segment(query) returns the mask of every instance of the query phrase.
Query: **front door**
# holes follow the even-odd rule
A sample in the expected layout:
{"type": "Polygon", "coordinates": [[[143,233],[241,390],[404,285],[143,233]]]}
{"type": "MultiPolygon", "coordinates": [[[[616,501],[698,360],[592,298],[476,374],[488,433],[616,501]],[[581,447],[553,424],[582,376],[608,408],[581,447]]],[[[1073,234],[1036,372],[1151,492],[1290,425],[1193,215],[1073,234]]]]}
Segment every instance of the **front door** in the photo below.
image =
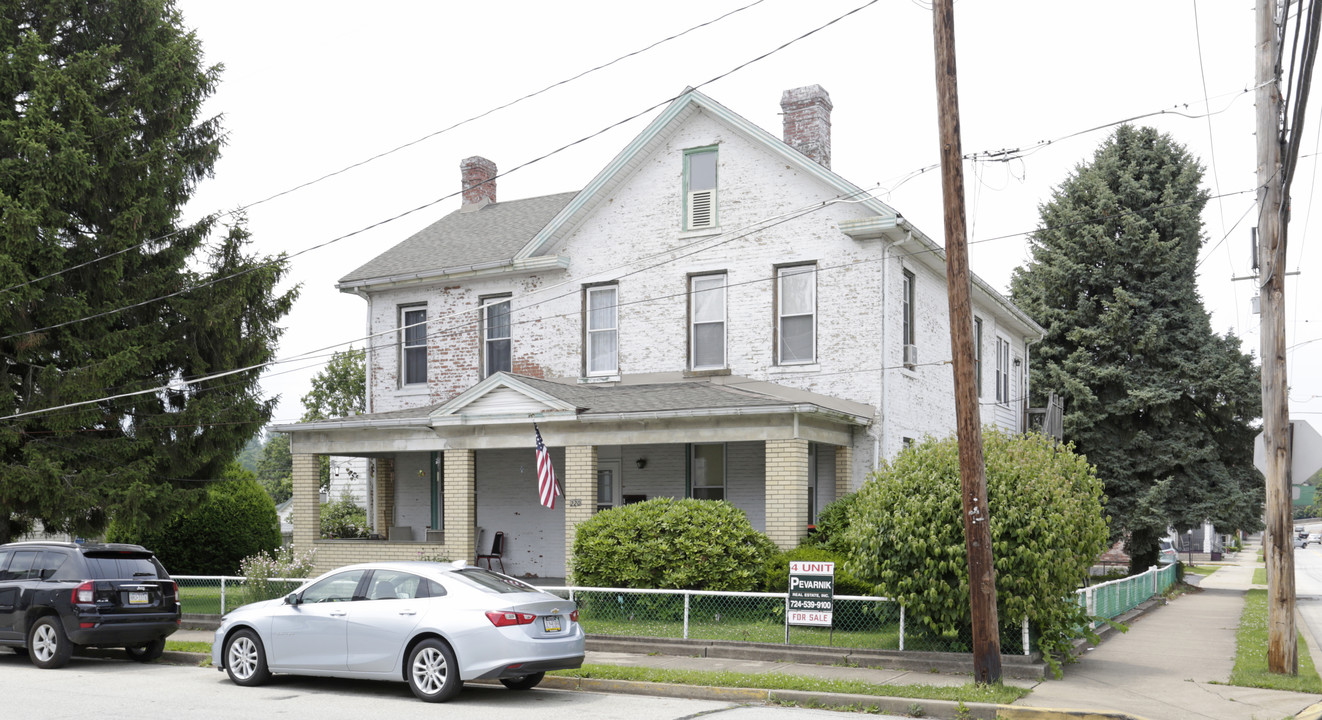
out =
{"type": "Polygon", "coordinates": [[[621,461],[617,459],[611,460],[599,460],[597,475],[597,512],[622,505],[622,492],[621,461]]]}

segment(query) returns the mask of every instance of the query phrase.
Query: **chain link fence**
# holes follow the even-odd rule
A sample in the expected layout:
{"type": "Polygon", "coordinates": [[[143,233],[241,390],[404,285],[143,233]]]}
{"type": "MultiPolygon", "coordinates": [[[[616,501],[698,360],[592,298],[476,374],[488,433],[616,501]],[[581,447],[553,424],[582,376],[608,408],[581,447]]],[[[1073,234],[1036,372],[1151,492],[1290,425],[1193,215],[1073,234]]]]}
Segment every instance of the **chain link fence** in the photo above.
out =
{"type": "Polygon", "coordinates": [[[178,583],[183,614],[222,615],[242,605],[285,595],[306,582],[307,578],[268,578],[261,582],[250,585],[247,578],[238,576],[171,576],[178,583]]]}

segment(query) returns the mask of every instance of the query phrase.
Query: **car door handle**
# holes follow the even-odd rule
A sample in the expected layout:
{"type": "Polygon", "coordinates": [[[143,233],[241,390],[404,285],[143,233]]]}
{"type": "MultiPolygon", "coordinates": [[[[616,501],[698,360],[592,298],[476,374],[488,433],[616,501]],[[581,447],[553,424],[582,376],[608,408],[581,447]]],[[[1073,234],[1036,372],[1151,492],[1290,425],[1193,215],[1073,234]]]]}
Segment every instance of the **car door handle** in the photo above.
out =
{"type": "Polygon", "coordinates": [[[402,610],[397,614],[411,616],[416,614],[416,611],[409,609],[407,610],[402,610]]]}
{"type": "Polygon", "coordinates": [[[332,617],[342,617],[347,615],[347,611],[337,611],[329,613],[332,617]]]}

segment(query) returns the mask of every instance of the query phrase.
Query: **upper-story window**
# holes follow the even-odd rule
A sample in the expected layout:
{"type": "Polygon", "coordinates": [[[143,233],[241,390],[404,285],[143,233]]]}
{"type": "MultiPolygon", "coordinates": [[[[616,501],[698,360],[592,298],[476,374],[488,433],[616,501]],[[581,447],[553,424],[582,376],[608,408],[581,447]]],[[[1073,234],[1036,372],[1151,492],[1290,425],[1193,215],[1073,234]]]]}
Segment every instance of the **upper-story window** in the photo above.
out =
{"type": "Polygon", "coordinates": [[[693,276],[690,281],[690,365],[693,370],[721,369],[726,366],[725,354],[726,298],[726,273],[693,276]]]}
{"type": "Polygon", "coordinates": [[[510,320],[511,302],[508,296],[483,299],[482,306],[483,377],[502,371],[509,373],[512,369],[511,324],[510,320]]]}
{"type": "Polygon", "coordinates": [[[401,346],[400,361],[402,370],[401,375],[401,385],[425,384],[427,380],[426,308],[415,306],[400,307],[401,346]]]}
{"type": "Polygon", "coordinates": [[[815,362],[815,295],[816,265],[799,265],[779,268],[777,272],[777,313],[778,363],[783,365],[815,362]]]}
{"type": "Polygon", "coordinates": [[[684,156],[684,193],[685,205],[684,230],[717,227],[717,147],[709,147],[686,150],[684,156]]]}
{"type": "Polygon", "coordinates": [[[915,338],[915,319],[914,315],[915,309],[915,275],[910,271],[906,269],[903,273],[903,293],[902,310],[903,320],[902,337],[904,345],[916,345],[915,338]]]}
{"type": "Polygon", "coordinates": [[[602,375],[610,375],[618,373],[618,285],[607,285],[585,288],[585,307],[586,313],[584,347],[585,367],[587,376],[602,375]]]}
{"type": "Polygon", "coordinates": [[[996,341],[996,400],[1000,403],[1006,403],[1010,402],[1009,381],[1010,359],[1010,342],[998,337],[996,341]]]}
{"type": "Polygon", "coordinates": [[[973,322],[973,334],[975,381],[976,395],[982,397],[982,377],[983,355],[982,343],[983,335],[983,320],[975,316],[973,322]]]}

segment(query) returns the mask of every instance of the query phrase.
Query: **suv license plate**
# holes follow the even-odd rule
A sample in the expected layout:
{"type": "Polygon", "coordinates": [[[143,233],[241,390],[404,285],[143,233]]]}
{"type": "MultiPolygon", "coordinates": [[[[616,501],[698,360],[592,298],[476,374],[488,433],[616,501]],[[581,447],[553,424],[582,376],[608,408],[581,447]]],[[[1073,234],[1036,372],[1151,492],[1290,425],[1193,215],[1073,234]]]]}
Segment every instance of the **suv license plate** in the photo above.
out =
{"type": "Polygon", "coordinates": [[[129,592],[129,604],[133,605],[142,604],[148,604],[150,600],[148,592],[129,592]]]}
{"type": "Polygon", "coordinates": [[[545,616],[543,620],[544,624],[544,629],[548,632],[559,632],[562,628],[561,621],[559,616],[545,616]]]}

